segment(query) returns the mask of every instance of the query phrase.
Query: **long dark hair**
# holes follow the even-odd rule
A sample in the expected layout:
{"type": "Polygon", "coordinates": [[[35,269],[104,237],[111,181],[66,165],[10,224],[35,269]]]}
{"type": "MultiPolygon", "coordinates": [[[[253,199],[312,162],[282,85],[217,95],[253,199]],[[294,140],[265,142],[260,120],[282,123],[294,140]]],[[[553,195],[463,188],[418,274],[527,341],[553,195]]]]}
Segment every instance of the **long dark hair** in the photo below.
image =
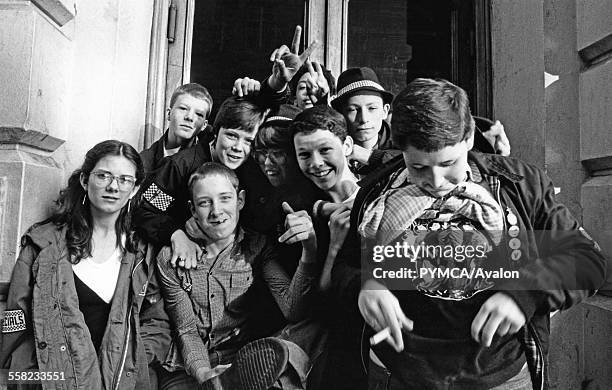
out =
{"type": "MultiPolygon", "coordinates": [[[[87,181],[91,172],[99,161],[106,156],[124,156],[136,166],[136,185],[140,184],[144,178],[144,171],[143,164],[137,151],[127,143],[115,140],[108,140],[99,143],[87,152],[82,166],[71,174],[67,187],[60,191],[60,195],[56,201],[57,209],[48,220],[59,226],[67,226],[66,243],[71,263],[76,264],[82,259],[91,256],[91,244],[93,225],[88,201],[83,202],[86,197],[86,192],[81,185],[80,180],[81,174],[87,181]]],[[[122,251],[135,251],[135,242],[130,235],[131,229],[131,213],[127,213],[129,208],[124,206],[120,212],[115,225],[117,242],[122,251]],[[121,237],[125,234],[128,238],[124,247],[121,237]]]]}

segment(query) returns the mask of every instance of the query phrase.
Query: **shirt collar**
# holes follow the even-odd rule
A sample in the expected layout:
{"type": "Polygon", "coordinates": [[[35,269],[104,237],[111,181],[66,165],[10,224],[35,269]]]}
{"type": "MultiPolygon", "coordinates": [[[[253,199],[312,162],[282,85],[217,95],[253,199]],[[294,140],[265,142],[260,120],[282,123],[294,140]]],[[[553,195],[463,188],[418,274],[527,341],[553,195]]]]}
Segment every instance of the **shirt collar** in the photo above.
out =
{"type": "Polygon", "coordinates": [[[470,169],[466,171],[468,176],[468,181],[471,181],[475,183],[480,183],[482,180],[482,176],[477,166],[473,161],[469,160],[468,163],[470,169]]]}

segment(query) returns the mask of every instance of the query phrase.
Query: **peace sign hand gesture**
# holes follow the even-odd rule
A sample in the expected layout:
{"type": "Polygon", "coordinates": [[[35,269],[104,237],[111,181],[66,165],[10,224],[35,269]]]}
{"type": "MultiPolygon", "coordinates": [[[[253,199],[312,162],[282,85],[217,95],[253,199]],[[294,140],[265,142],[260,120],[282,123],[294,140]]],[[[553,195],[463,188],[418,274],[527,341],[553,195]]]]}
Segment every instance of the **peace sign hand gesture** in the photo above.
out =
{"type": "Polygon", "coordinates": [[[319,63],[315,62],[314,63],[307,59],[306,64],[308,71],[308,75],[306,78],[306,86],[309,97],[313,104],[316,104],[319,100],[323,98],[328,97],[330,91],[330,87],[323,73],[322,67],[319,63]]]}
{"type": "Polygon", "coordinates": [[[301,39],[302,27],[298,25],[295,30],[290,50],[285,44],[274,50],[270,57],[270,61],[273,62],[272,74],[269,80],[269,84],[272,89],[278,91],[282,90],[293,77],[315,49],[319,47],[319,43],[316,39],[309,47],[305,49],[303,53],[299,54],[299,47],[301,39]]]}

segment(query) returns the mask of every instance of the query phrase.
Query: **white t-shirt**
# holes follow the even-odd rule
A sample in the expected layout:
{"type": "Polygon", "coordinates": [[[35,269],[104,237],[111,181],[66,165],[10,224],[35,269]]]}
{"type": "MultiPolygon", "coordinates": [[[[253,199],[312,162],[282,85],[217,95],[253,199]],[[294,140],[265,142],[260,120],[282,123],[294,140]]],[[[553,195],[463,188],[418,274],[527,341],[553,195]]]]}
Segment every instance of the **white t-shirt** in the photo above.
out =
{"type": "Polygon", "coordinates": [[[95,262],[92,257],[81,259],[78,264],[72,264],[73,271],[83,283],[84,283],[92,290],[103,300],[107,303],[110,303],[113,297],[117,282],[120,269],[122,256],[121,250],[118,246],[108,259],[102,262],[95,262]]]}

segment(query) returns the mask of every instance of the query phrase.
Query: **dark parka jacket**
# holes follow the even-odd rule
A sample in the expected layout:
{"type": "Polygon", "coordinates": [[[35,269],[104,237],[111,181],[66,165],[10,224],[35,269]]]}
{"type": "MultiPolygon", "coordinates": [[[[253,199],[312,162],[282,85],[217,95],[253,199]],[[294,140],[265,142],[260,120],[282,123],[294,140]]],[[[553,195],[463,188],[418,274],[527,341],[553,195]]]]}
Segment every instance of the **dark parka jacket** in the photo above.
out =
{"type": "MultiPolygon", "coordinates": [[[[526,243],[519,270],[521,278],[506,281],[504,285],[498,284],[496,288],[512,296],[527,318],[527,325],[517,334],[524,348],[531,375],[534,389],[548,389],[548,350],[550,327],[549,312],[569,308],[597,291],[605,281],[606,267],[609,260],[603,256],[598,246],[584,231],[566,207],[555,200],[554,188],[551,181],[542,170],[513,158],[470,152],[469,158],[489,182],[493,195],[504,211],[504,228],[509,229],[505,220],[510,212],[518,217],[518,224],[521,232],[520,241],[526,243]]],[[[356,198],[351,214],[350,230],[332,271],[334,290],[353,311],[358,310],[357,301],[362,281],[360,267],[360,239],[356,229],[362,219],[366,207],[379,195],[394,172],[405,168],[403,158],[399,156],[361,181],[361,188],[356,198]]],[[[503,258],[510,260],[510,249],[504,240],[499,247],[507,252],[503,258]]]]}
{"type": "Polygon", "coordinates": [[[148,364],[164,356],[169,346],[170,336],[169,324],[154,272],[154,255],[148,246],[139,242],[136,253],[127,252],[123,257],[106,328],[98,356],[95,351],[87,326],[81,313],[65,241],[66,227],[60,228],[51,223],[31,227],[22,238],[22,249],[13,270],[5,314],[14,320],[3,323],[0,348],[0,367],[13,370],[35,369],[42,371],[63,372],[63,381],[43,382],[43,389],[149,389],[148,364]]]}

